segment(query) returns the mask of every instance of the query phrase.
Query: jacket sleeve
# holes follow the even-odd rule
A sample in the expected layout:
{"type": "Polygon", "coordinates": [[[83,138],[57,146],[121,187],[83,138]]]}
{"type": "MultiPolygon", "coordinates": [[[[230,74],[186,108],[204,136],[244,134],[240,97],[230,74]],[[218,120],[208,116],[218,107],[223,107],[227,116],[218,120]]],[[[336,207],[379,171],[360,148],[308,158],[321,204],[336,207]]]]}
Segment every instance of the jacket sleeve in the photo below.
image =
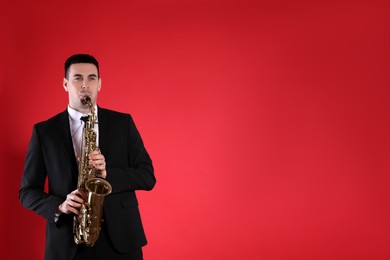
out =
{"type": "Polygon", "coordinates": [[[43,155],[42,146],[39,133],[38,126],[35,124],[28,148],[28,151],[25,160],[24,170],[19,191],[19,199],[24,207],[33,211],[47,219],[50,222],[54,222],[55,212],[58,206],[62,203],[62,199],[56,196],[50,195],[45,191],[45,185],[47,174],[47,170],[45,164],[45,159],[43,155]]]}
{"type": "Polygon", "coordinates": [[[154,170],[151,159],[144,146],[144,144],[132,118],[130,115],[126,115],[126,137],[123,139],[126,140],[125,151],[119,151],[119,153],[126,153],[118,155],[124,162],[119,162],[112,164],[107,161],[107,180],[112,184],[113,192],[119,192],[139,190],[152,190],[156,182],[156,179],[154,175],[154,170]]]}

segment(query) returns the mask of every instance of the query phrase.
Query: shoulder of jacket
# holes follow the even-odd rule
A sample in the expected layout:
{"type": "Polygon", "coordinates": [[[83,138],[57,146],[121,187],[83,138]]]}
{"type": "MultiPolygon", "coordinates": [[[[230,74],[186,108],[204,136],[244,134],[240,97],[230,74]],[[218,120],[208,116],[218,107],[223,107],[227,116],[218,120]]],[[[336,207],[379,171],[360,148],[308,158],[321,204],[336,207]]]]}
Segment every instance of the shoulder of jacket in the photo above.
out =
{"type": "Polygon", "coordinates": [[[56,124],[65,118],[69,117],[68,116],[68,114],[66,110],[64,111],[59,113],[51,117],[46,120],[39,122],[35,124],[38,127],[45,127],[56,124]]]}
{"type": "Polygon", "coordinates": [[[105,115],[105,116],[116,117],[127,117],[132,116],[128,113],[127,113],[116,111],[109,109],[98,107],[98,118],[100,113],[101,115],[101,113],[105,115]]]}

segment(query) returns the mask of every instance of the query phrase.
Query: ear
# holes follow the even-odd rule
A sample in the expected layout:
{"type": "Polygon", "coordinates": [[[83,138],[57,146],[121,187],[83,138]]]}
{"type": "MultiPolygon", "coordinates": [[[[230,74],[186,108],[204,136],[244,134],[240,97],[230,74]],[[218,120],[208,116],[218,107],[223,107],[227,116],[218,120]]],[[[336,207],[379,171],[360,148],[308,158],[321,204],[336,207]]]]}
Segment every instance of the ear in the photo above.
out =
{"type": "Polygon", "coordinates": [[[100,92],[102,84],[101,78],[99,78],[99,83],[98,92],[100,92]]]}
{"type": "Polygon", "coordinates": [[[65,77],[63,80],[63,86],[65,91],[68,92],[68,81],[65,77]]]}

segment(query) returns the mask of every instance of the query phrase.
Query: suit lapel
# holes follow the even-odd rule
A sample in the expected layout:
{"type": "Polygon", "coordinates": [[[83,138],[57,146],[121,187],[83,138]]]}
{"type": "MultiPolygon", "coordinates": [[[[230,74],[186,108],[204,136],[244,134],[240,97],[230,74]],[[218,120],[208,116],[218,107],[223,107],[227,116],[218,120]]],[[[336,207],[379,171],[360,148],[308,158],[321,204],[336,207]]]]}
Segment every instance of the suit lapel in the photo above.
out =
{"type": "Polygon", "coordinates": [[[61,115],[58,122],[57,126],[59,135],[60,135],[60,141],[64,146],[65,149],[63,149],[68,160],[69,160],[69,164],[71,165],[72,171],[77,177],[78,173],[78,168],[74,150],[73,145],[73,144],[70,132],[69,117],[67,110],[65,110],[61,115]]]}
{"type": "Polygon", "coordinates": [[[108,119],[104,109],[98,107],[98,120],[99,126],[98,124],[99,130],[99,146],[100,150],[104,150],[107,144],[106,142],[107,130],[109,130],[105,127],[108,125],[108,119]]]}

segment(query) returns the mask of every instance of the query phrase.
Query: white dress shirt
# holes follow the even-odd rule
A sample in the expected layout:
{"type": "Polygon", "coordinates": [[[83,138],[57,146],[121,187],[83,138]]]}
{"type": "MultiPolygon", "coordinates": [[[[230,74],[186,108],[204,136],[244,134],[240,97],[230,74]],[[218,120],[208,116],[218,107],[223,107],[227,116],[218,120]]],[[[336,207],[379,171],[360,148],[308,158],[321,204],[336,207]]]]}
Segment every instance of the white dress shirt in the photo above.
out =
{"type": "MultiPolygon", "coordinates": [[[[79,158],[81,153],[82,139],[82,132],[85,123],[80,119],[83,116],[88,116],[85,114],[83,114],[75,110],[68,106],[67,110],[68,110],[71,135],[76,158],[79,158]]],[[[99,133],[98,124],[94,124],[94,130],[96,133],[96,142],[97,148],[99,145],[99,133]]],[[[96,122],[98,122],[97,107],[95,104],[96,122]]]]}

